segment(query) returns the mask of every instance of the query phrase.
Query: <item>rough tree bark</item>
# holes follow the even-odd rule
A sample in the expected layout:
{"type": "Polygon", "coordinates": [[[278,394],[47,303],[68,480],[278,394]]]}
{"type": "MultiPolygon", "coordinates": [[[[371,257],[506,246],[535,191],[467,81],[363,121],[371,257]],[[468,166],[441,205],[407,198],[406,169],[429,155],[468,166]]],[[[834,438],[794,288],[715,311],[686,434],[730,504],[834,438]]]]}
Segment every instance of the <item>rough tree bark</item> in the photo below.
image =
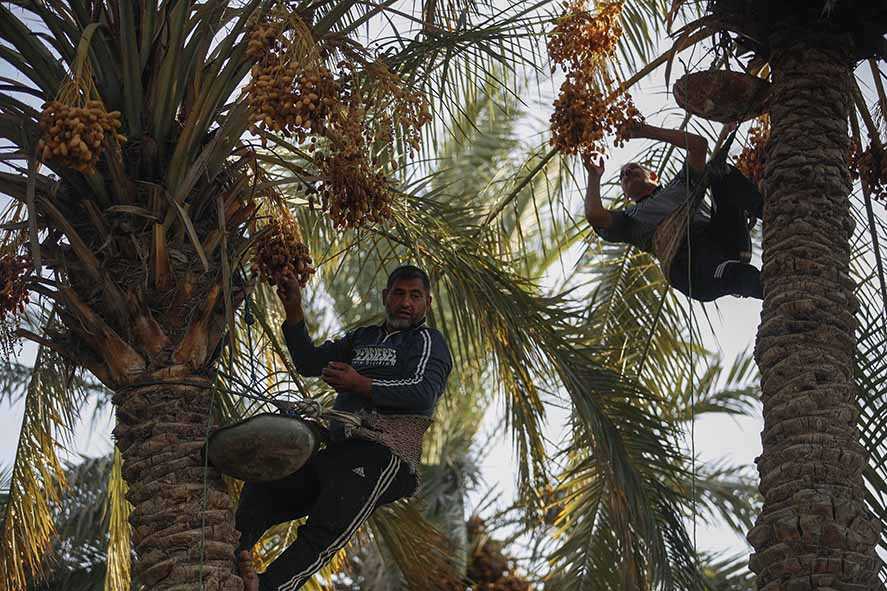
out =
{"type": "Polygon", "coordinates": [[[213,469],[208,469],[204,480],[204,466],[201,451],[205,438],[210,405],[209,392],[206,388],[174,384],[181,381],[210,384],[205,377],[190,375],[183,366],[157,374],[155,380],[173,382],[120,390],[114,397],[118,422],[114,432],[123,457],[123,475],[129,486],[127,497],[133,507],[130,521],[133,527],[133,547],[139,558],[135,563],[137,581],[152,591],[242,591],[242,580],[233,573],[233,557],[239,534],[233,527],[233,502],[220,475],[213,469]]]}
{"type": "Polygon", "coordinates": [[[881,588],[876,576],[878,562],[874,550],[881,526],[866,507],[862,471],[867,458],[858,440],[856,395],[853,373],[857,305],[849,272],[852,221],[849,210],[850,181],[847,168],[849,107],[852,63],[839,42],[805,39],[794,36],[794,43],[775,40],[772,58],[771,137],[765,181],[765,195],[762,281],[765,295],[755,354],[761,374],[764,414],[763,453],[757,460],[764,507],[748,537],[755,550],[749,565],[758,576],[758,588],[767,591],[823,590],[860,591],[881,588]]]}

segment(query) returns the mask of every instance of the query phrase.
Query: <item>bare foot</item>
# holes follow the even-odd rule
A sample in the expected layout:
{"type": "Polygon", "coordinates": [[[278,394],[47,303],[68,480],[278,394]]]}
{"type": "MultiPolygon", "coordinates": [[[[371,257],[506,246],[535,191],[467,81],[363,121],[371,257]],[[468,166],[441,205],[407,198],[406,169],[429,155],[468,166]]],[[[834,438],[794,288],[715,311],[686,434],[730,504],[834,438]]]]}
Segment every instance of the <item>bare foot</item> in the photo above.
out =
{"type": "Polygon", "coordinates": [[[238,567],[239,573],[244,583],[244,591],[259,591],[259,583],[251,552],[247,550],[243,550],[238,557],[238,567]]]}

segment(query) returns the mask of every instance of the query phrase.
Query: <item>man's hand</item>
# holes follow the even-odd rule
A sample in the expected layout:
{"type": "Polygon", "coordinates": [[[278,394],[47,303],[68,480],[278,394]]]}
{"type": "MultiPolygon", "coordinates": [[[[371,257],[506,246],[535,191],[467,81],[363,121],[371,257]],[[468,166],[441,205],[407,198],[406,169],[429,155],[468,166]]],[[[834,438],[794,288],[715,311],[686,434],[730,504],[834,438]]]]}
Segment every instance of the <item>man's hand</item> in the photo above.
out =
{"type": "Polygon", "coordinates": [[[603,155],[594,151],[592,154],[583,155],[582,160],[584,165],[590,176],[599,179],[602,177],[605,170],[605,163],[603,155]]]}
{"type": "Polygon", "coordinates": [[[277,284],[277,293],[283,305],[286,315],[287,321],[294,323],[301,322],[304,318],[301,302],[301,289],[297,278],[293,275],[289,273],[283,276],[282,281],[277,284]]]}
{"type": "Polygon", "coordinates": [[[322,380],[332,387],[337,393],[348,392],[362,394],[369,397],[372,383],[371,379],[358,373],[353,367],[345,363],[332,361],[322,371],[322,380]]]}
{"type": "Polygon", "coordinates": [[[586,218],[592,226],[599,228],[608,228],[611,222],[611,216],[609,211],[602,206],[600,191],[601,178],[605,170],[604,159],[603,155],[595,152],[587,155],[583,155],[582,161],[588,172],[588,180],[585,199],[585,212],[586,218]]]}

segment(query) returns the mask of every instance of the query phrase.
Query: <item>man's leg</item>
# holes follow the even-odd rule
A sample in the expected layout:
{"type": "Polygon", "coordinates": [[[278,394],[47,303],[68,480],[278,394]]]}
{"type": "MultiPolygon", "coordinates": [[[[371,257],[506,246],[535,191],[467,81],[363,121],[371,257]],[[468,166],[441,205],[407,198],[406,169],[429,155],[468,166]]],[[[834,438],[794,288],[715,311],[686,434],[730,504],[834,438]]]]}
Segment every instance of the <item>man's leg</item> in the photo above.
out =
{"type": "Polygon", "coordinates": [[[416,478],[410,474],[406,464],[381,445],[359,440],[349,440],[342,444],[328,447],[319,454],[315,463],[320,485],[320,493],[310,510],[307,523],[299,528],[296,541],[276,559],[260,577],[260,590],[265,591],[292,591],[301,587],[346,544],[378,505],[412,494],[416,478]]]}
{"type": "Polygon", "coordinates": [[[755,267],[735,258],[731,259],[721,246],[707,237],[708,232],[696,232],[691,237],[689,250],[686,243],[681,247],[672,264],[669,281],[671,285],[692,299],[704,302],[712,301],[726,295],[762,299],[763,295],[760,279],[760,271],[755,267]]]}
{"type": "Polygon", "coordinates": [[[762,198],[756,187],[736,169],[731,166],[725,176],[713,179],[711,185],[714,207],[710,225],[712,238],[719,242],[730,258],[736,258],[747,263],[751,256],[751,241],[748,220],[748,214],[760,219],[762,207],[762,198]]]}
{"type": "Polygon", "coordinates": [[[267,529],[277,524],[305,517],[315,501],[319,492],[318,481],[312,458],[302,469],[280,480],[264,482],[245,482],[239,498],[238,506],[235,515],[235,528],[242,533],[237,550],[238,557],[243,550],[250,551],[267,529]]]}

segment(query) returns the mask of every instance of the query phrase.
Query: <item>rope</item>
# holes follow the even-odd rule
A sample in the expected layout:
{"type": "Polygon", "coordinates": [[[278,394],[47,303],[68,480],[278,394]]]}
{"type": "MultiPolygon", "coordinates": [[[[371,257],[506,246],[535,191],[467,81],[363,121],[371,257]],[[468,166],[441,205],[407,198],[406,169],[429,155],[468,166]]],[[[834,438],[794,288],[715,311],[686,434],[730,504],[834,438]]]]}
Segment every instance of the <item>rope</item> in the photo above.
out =
{"type": "MultiPolygon", "coordinates": [[[[205,567],[206,525],[206,516],[208,509],[208,453],[202,453],[204,459],[202,482],[201,517],[201,530],[199,555],[200,559],[199,578],[200,590],[205,591],[205,583],[203,578],[205,567]]],[[[209,439],[215,400],[215,395],[211,394],[203,445],[205,448],[209,439]]]]}
{"type": "MultiPolygon", "coordinates": [[[[692,222],[711,183],[714,167],[719,166],[723,171],[726,167],[726,160],[739,128],[739,123],[745,118],[740,118],[736,126],[716,149],[705,166],[698,184],[691,190],[689,165],[685,162],[685,186],[688,197],[684,203],[664,220],[660,225],[664,233],[671,231],[667,243],[659,233],[659,227],[654,238],[654,251],[660,259],[660,263],[667,282],[670,276],[671,264],[680,247],[682,233],[687,244],[687,294],[689,323],[688,376],[688,385],[690,392],[690,437],[691,471],[692,536],[694,552],[698,552],[698,541],[697,536],[698,520],[697,483],[698,471],[696,453],[695,429],[696,413],[696,384],[694,351],[696,318],[693,300],[693,273],[692,222]],[[684,225],[682,232],[672,226],[677,219],[684,225]],[[686,215],[680,216],[680,208],[684,208],[686,215]]],[[[685,145],[688,145],[688,132],[684,127],[685,145]]]]}
{"type": "MultiPolygon", "coordinates": [[[[691,417],[690,432],[691,454],[691,473],[692,527],[693,545],[694,553],[698,553],[697,533],[698,511],[696,496],[697,467],[695,445],[695,362],[693,354],[695,345],[694,341],[695,331],[695,311],[692,296],[693,292],[692,269],[692,220],[699,206],[694,207],[690,198],[688,197],[687,218],[685,222],[686,228],[687,256],[688,303],[690,320],[689,325],[690,332],[689,336],[690,346],[688,351],[689,369],[688,377],[690,392],[690,405],[691,417]]],[[[690,175],[689,165],[685,160],[685,185],[688,196],[690,192],[690,175]]],[[[686,145],[688,141],[688,133],[685,126],[684,131],[686,145]]],[[[697,203],[701,204],[702,200],[700,198],[697,203]]],[[[709,164],[705,164],[707,170],[709,164]]],[[[702,189],[703,194],[706,189],[702,189]]]]}

